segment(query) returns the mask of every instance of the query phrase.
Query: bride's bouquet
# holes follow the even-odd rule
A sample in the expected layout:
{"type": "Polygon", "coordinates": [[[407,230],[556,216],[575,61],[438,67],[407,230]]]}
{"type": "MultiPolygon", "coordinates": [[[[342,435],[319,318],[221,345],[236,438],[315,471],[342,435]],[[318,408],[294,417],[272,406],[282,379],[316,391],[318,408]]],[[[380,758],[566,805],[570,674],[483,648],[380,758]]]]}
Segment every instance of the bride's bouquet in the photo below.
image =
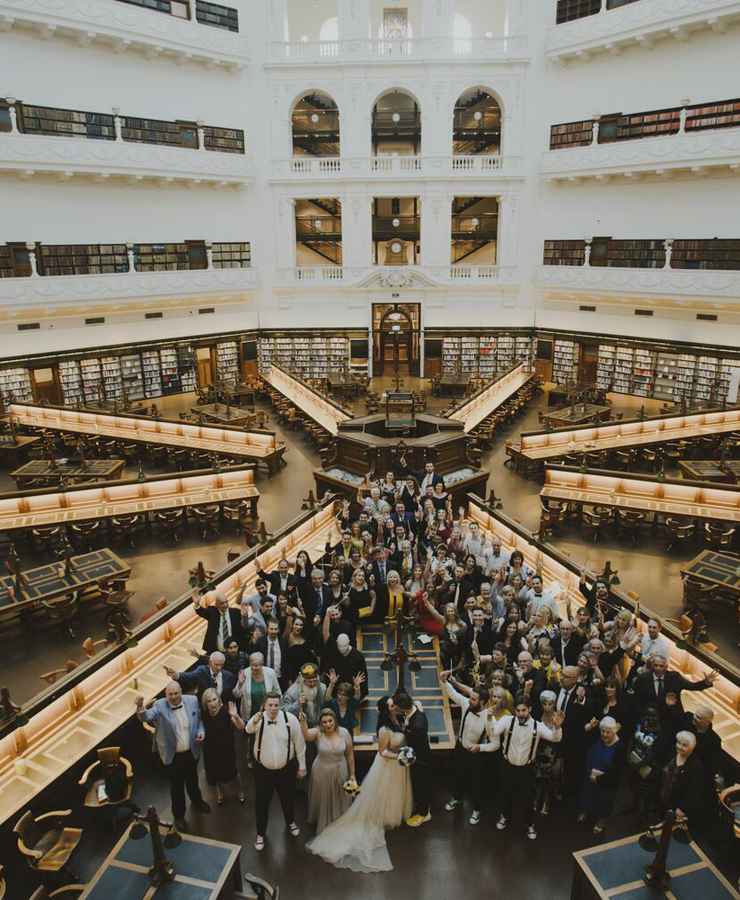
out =
{"type": "Polygon", "coordinates": [[[354,777],[351,777],[342,784],[342,789],[349,795],[354,798],[358,795],[360,791],[360,787],[354,777]]]}
{"type": "Polygon", "coordinates": [[[405,767],[410,767],[416,760],[416,755],[414,749],[409,746],[404,746],[399,750],[397,759],[399,764],[405,767]]]}

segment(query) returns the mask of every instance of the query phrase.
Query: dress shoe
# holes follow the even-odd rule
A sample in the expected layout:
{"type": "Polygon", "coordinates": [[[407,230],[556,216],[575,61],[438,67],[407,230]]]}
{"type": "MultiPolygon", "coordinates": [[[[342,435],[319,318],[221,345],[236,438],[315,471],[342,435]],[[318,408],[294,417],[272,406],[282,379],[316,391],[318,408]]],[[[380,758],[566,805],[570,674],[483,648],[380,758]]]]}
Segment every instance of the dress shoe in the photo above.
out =
{"type": "Polygon", "coordinates": [[[174,817],[174,823],[176,828],[178,832],[186,832],[188,827],[186,820],[182,817],[174,817]]]}
{"type": "Polygon", "coordinates": [[[201,813],[211,813],[211,808],[209,804],[203,800],[201,800],[192,803],[193,808],[197,811],[201,813]]]}

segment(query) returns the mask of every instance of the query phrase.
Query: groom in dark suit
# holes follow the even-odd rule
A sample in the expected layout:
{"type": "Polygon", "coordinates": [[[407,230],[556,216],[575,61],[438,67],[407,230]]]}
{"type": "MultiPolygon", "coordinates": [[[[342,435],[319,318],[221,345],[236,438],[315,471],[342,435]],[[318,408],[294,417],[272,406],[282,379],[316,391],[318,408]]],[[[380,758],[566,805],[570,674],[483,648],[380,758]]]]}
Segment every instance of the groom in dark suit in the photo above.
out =
{"type": "Polygon", "coordinates": [[[428,721],[426,716],[414,703],[413,699],[408,694],[398,694],[394,696],[394,703],[403,714],[402,724],[407,745],[414,749],[416,760],[410,771],[413,793],[414,809],[411,817],[405,823],[411,827],[418,827],[431,820],[430,805],[431,783],[431,752],[428,734],[428,721]]]}

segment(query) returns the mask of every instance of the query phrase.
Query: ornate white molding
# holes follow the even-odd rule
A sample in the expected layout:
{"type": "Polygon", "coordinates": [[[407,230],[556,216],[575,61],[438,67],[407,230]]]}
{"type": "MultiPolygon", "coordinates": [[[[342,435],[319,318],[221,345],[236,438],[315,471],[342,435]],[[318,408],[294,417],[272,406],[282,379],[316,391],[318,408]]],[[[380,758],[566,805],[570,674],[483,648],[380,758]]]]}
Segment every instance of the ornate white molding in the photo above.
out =
{"type": "Polygon", "coordinates": [[[363,290],[382,289],[432,289],[445,288],[451,285],[477,286],[486,289],[499,285],[509,287],[519,283],[519,273],[517,267],[479,266],[473,265],[423,266],[399,267],[387,266],[350,267],[344,266],[296,267],[279,268],[276,273],[276,284],[290,286],[314,287],[324,289],[328,286],[349,287],[363,290]]]}
{"type": "Polygon", "coordinates": [[[602,9],[600,13],[550,27],[545,42],[547,58],[558,62],[585,61],[591,54],[614,53],[627,46],[641,46],[650,48],[655,41],[667,37],[678,40],[685,40],[695,31],[708,29],[724,32],[740,15],[740,0],[643,0],[611,10],[606,10],[606,1],[602,0],[602,9]]]}
{"type": "Polygon", "coordinates": [[[363,64],[409,64],[429,62],[462,63],[489,62],[529,62],[528,38],[525,34],[518,35],[460,39],[449,37],[426,37],[396,40],[370,39],[352,39],[314,42],[284,41],[271,42],[268,46],[268,66],[334,65],[363,64]]]}
{"type": "Polygon", "coordinates": [[[373,157],[316,157],[302,156],[273,161],[272,181],[290,181],[316,179],[339,179],[359,181],[387,179],[420,180],[446,180],[478,177],[487,179],[524,178],[523,158],[516,156],[407,156],[397,155],[373,157]]]}
{"type": "Polygon", "coordinates": [[[255,289],[258,274],[254,268],[243,269],[216,269],[187,271],[133,272],[108,275],[95,275],[32,277],[0,279],[0,307],[5,308],[42,306],[46,305],[61,306],[83,303],[98,304],[102,302],[150,297],[215,296],[239,295],[255,289]]]}
{"type": "Polygon", "coordinates": [[[740,271],[618,268],[614,267],[566,266],[540,266],[537,277],[540,287],[604,293],[621,292],[636,294],[678,295],[696,297],[723,297],[740,298],[740,271]]]}
{"type": "Polygon", "coordinates": [[[543,155],[541,172],[547,179],[555,181],[592,178],[603,180],[604,176],[637,173],[659,175],[690,172],[700,175],[711,169],[728,167],[734,172],[740,171],[740,128],[694,132],[548,151],[543,155]]]}
{"type": "Polygon", "coordinates": [[[110,46],[115,52],[140,51],[149,57],[170,58],[182,63],[193,62],[239,69],[248,65],[248,45],[243,35],[113,0],[0,0],[0,28],[6,30],[16,24],[32,28],[41,37],[71,37],[86,45],[93,43],[110,46]]]}
{"type": "Polygon", "coordinates": [[[120,141],[108,141],[58,136],[35,135],[15,132],[0,134],[0,170],[19,173],[24,177],[53,173],[68,178],[77,175],[103,175],[141,180],[146,179],[161,179],[167,182],[207,183],[222,186],[241,186],[253,181],[250,159],[245,155],[198,149],[162,146],[120,141]]]}

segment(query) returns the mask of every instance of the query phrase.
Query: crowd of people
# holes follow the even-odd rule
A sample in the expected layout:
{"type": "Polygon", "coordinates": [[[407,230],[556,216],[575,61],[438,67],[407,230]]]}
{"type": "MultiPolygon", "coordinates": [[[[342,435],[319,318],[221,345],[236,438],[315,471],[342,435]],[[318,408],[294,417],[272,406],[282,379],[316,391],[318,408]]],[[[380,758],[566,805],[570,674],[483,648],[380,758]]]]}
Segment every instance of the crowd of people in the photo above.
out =
{"type": "Polygon", "coordinates": [[[197,763],[203,749],[205,774],[222,804],[229,784],[236,782],[238,801],[246,803],[250,770],[255,780],[256,850],[265,848],[270,802],[276,791],[290,835],[300,835],[295,813],[296,785],[308,776],[308,819],[317,832],[306,848],[336,865],[367,872],[391,868],[383,833],[403,822],[417,828],[429,821],[433,769],[424,710],[403,691],[378,701],[378,754],[358,789],[352,737],[368,694],[367,664],[355,641],[363,623],[390,624],[398,617],[439,641],[441,689],[460,712],[451,795],[444,809],[451,813],[468,802],[470,826],[487,816],[499,831],[517,824],[531,841],[555,804],[572,801],[578,818],[599,835],[607,828],[620,786],[638,812],[640,826],[659,821],[666,808],[699,829],[710,805],[712,787],[723,766],[720,739],[712,727],[712,707],[702,703],[686,713],[681,692],[710,688],[716,673],[694,682],[667,668],[669,644],[654,619],[644,633],[605,582],[583,574],[580,587],[584,602],[574,610],[564,594],[558,597],[516,549],[511,553],[453,507],[442,478],[429,462],[421,475],[367,479],[354,502],[345,501],[337,517],[341,538],[315,563],[301,550],[292,565],[283,558],[273,572],[260,571],[253,591],[244,589],[236,607],[217,589],[213,604],[194,596],[195,612],[208,622],[199,664],[184,673],[166,669],[171,680],[163,697],[147,709],[139,698],[138,717],[154,726],[158,753],[170,779],[173,813],[180,828],[185,826],[185,790],[196,810],[209,811],[198,784],[197,763]]]}

